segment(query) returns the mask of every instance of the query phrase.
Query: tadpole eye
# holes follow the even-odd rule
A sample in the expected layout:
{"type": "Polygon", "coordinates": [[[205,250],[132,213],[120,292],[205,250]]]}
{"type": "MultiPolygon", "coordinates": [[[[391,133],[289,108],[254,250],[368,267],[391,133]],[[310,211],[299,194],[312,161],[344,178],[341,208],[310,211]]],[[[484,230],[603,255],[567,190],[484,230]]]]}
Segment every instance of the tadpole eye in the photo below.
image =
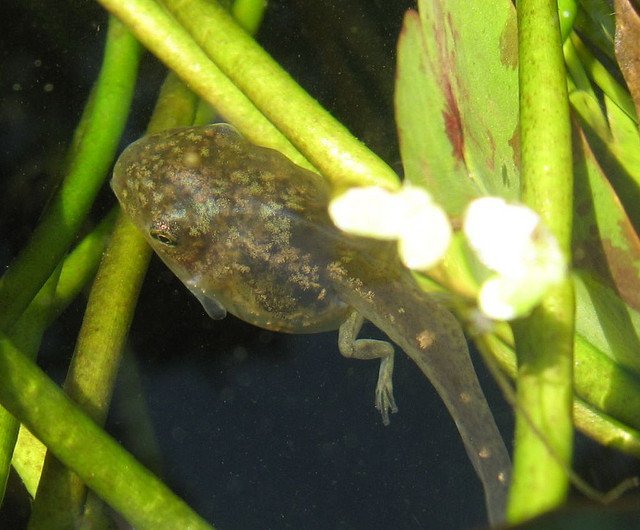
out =
{"type": "Polygon", "coordinates": [[[176,235],[167,224],[163,223],[159,223],[150,229],[149,234],[152,238],[156,240],[162,244],[169,247],[175,247],[178,243],[178,239],[176,235]]]}

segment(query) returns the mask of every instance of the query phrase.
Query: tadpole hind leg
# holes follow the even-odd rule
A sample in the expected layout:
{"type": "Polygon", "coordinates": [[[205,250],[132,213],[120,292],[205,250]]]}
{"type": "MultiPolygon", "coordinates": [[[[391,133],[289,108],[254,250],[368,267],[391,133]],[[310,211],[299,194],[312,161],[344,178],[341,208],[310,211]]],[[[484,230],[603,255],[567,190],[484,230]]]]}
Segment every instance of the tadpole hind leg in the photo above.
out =
{"type": "Polygon", "coordinates": [[[375,407],[381,413],[383,424],[387,426],[390,422],[389,412],[396,413],[398,409],[393,394],[393,383],[392,379],[394,364],[394,347],[390,342],[372,339],[358,339],[357,336],[365,320],[360,313],[354,310],[350,314],[347,319],[339,328],[338,344],[340,353],[345,357],[367,360],[380,359],[380,369],[375,394],[375,407]]]}

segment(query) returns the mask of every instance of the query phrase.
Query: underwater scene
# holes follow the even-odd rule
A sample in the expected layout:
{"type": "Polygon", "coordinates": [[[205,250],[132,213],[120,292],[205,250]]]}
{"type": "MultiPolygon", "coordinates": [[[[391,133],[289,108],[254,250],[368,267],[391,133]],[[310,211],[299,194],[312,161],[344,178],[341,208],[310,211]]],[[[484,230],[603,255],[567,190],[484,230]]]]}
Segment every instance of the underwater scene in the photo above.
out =
{"type": "Polygon", "coordinates": [[[434,528],[640,528],[640,324],[638,219],[640,67],[640,14],[632,1],[452,1],[164,0],[20,2],[3,2],[0,216],[0,528],[234,528],[434,528]]]}

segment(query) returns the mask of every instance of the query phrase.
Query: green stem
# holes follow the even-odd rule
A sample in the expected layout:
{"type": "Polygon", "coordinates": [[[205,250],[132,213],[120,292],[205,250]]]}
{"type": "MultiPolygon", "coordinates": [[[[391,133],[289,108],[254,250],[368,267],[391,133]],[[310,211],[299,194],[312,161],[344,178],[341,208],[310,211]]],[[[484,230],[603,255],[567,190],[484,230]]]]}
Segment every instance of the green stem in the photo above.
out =
{"type": "Polygon", "coordinates": [[[588,76],[571,39],[567,39],[563,45],[563,51],[567,68],[573,82],[574,86],[569,88],[586,92],[595,99],[596,96],[588,76]]]}
{"type": "Polygon", "coordinates": [[[138,44],[122,25],[113,18],[109,25],[104,59],[101,71],[77,130],[67,172],[63,184],[54,197],[27,245],[6,271],[0,284],[0,329],[8,330],[24,310],[53,271],[76,236],[103,182],[112,161],[127,118],[129,104],[132,97],[140,52],[138,44]]]}
{"type": "Polygon", "coordinates": [[[259,142],[282,152],[293,161],[309,169],[314,168],[287,139],[223,73],[206,55],[183,28],[154,0],[99,0],[103,7],[123,21],[142,44],[159,58],[174,72],[197,94],[213,106],[228,121],[234,124],[252,141],[259,142]]]}
{"type": "MultiPolygon", "coordinates": [[[[517,401],[513,480],[508,507],[509,522],[519,522],[562,504],[567,496],[569,481],[566,471],[571,465],[573,434],[572,408],[573,398],[573,372],[574,298],[572,282],[568,279],[548,294],[531,316],[513,325],[518,357],[517,401]],[[539,432],[547,433],[547,440],[540,440],[539,432]]],[[[554,234],[566,256],[570,257],[573,182],[570,119],[556,0],[520,0],[518,4],[518,28],[522,182],[522,199],[540,214],[543,221],[554,234]]]]}
{"type": "Polygon", "coordinates": [[[562,40],[564,43],[573,30],[573,26],[575,21],[578,9],[577,2],[576,0],[558,0],[558,8],[560,27],[562,40]]]}
{"type": "MultiPolygon", "coordinates": [[[[104,424],[120,359],[120,354],[133,314],[137,297],[150,256],[150,249],[138,232],[131,230],[128,220],[120,217],[116,226],[113,237],[103,259],[101,267],[92,288],[69,372],[64,387],[69,397],[85,410],[98,425],[104,424]]],[[[60,528],[71,527],[78,521],[84,499],[84,485],[69,471],[48,454],[28,528],[60,528]]]]}
{"type": "Polygon", "coordinates": [[[289,76],[254,40],[239,27],[228,13],[217,3],[204,0],[164,0],[162,2],[189,32],[207,54],[218,66],[318,169],[338,186],[359,185],[379,185],[389,187],[397,186],[398,177],[386,164],[360,142],[339,122],[289,76]]]}
{"type": "Polygon", "coordinates": [[[266,0],[235,0],[231,8],[231,12],[233,17],[244,30],[251,35],[255,35],[261,24],[267,3],[266,0]]]}
{"type": "Polygon", "coordinates": [[[621,85],[593,55],[578,36],[575,33],[571,35],[571,40],[577,54],[589,75],[600,89],[637,125],[638,123],[638,115],[633,100],[625,87],[621,85]]]}
{"type": "MultiPolygon", "coordinates": [[[[23,346],[25,353],[31,358],[35,358],[46,326],[47,315],[51,302],[55,296],[56,286],[61,271],[59,266],[42,288],[30,306],[12,329],[12,339],[23,346]]],[[[3,499],[10,470],[12,457],[16,441],[18,436],[19,424],[9,412],[0,406],[0,500],[3,499]]]]}
{"type": "MultiPolygon", "coordinates": [[[[94,274],[106,242],[106,235],[110,233],[113,226],[114,216],[112,212],[90,233],[81,241],[63,263],[61,268],[56,270],[34,298],[12,329],[10,336],[15,345],[30,358],[34,359],[40,346],[42,335],[48,326],[77,295],[85,284],[94,274]]],[[[19,423],[0,406],[0,484],[6,483],[18,430],[19,423]]]]}
{"type": "MultiPolygon", "coordinates": [[[[115,210],[108,214],[94,230],[85,236],[64,261],[56,284],[53,277],[48,280],[12,329],[12,339],[25,354],[34,359],[40,343],[40,337],[44,331],[79,293],[96,271],[108,237],[112,231],[116,213],[115,210]],[[47,291],[53,287],[55,291],[50,297],[47,291]]],[[[42,462],[38,456],[34,458],[34,452],[28,448],[20,454],[20,464],[16,465],[16,455],[14,451],[12,463],[34,497],[35,487],[39,479],[42,462]]],[[[0,433],[10,432],[19,425],[11,415],[11,423],[3,424],[0,433]]],[[[0,460],[4,461],[13,451],[13,445],[7,446],[2,445],[0,460]]],[[[0,473],[8,473],[8,465],[3,462],[0,473]]]]}
{"type": "Polygon", "coordinates": [[[94,229],[81,240],[64,260],[54,299],[52,301],[52,310],[48,315],[49,319],[46,325],[49,326],[70,303],[74,300],[90,279],[94,277],[97,270],[106,245],[111,236],[118,212],[118,208],[113,208],[94,229]]]}
{"type": "MultiPolygon", "coordinates": [[[[103,425],[107,414],[124,344],[135,309],[138,295],[151,254],[151,250],[142,235],[124,216],[120,215],[111,240],[92,288],[70,368],[64,387],[68,395],[99,425],[103,425]]],[[[29,525],[29,529],[64,528],[73,526],[81,515],[86,493],[83,481],[48,454],[29,525]]],[[[198,101],[194,94],[174,77],[170,75],[164,85],[148,132],[154,132],[170,127],[190,125],[195,115],[198,101]]]]}
{"type": "Polygon", "coordinates": [[[60,461],[76,472],[88,486],[138,529],[168,529],[187,528],[195,530],[212,528],[175,495],[163,483],[139,463],[114,440],[108,436],[61,391],[39,368],[19,351],[6,336],[0,336],[0,379],[3,383],[0,387],[0,402],[50,449],[60,461]]]}
{"type": "MultiPolygon", "coordinates": [[[[623,424],[579,397],[574,397],[573,406],[574,421],[577,428],[585,434],[606,447],[614,448],[640,459],[640,431],[623,424]]],[[[486,334],[476,338],[475,342],[485,358],[489,358],[491,362],[497,362],[500,370],[514,380],[517,374],[517,366],[515,353],[512,345],[495,335],[486,334]]],[[[580,347],[576,345],[577,353],[580,347]]]]}
{"type": "Polygon", "coordinates": [[[14,469],[18,474],[26,490],[31,498],[35,498],[39,482],[46,453],[46,447],[27,429],[21,424],[11,463],[14,469]]]}
{"type": "Polygon", "coordinates": [[[636,458],[640,458],[640,431],[632,428],[602,413],[601,411],[578,398],[574,402],[574,419],[576,427],[582,432],[596,440],[604,446],[626,453],[636,458]]]}
{"type": "MultiPolygon", "coordinates": [[[[144,277],[151,251],[141,234],[125,219],[121,216],[95,282],[92,289],[71,365],[65,384],[66,393],[90,414],[93,420],[101,425],[105,420],[127,332],[132,319],[138,293],[144,277]]],[[[31,529],[55,527],[70,527],[77,523],[83,512],[85,489],[81,479],[48,454],[29,525],[31,529]]],[[[169,76],[164,85],[149,127],[149,132],[192,124],[197,112],[198,102],[194,94],[173,76],[169,76]]],[[[103,519],[102,512],[90,496],[86,502],[92,506],[92,525],[103,519]]],[[[201,107],[200,117],[206,115],[207,111],[201,107]]]]}

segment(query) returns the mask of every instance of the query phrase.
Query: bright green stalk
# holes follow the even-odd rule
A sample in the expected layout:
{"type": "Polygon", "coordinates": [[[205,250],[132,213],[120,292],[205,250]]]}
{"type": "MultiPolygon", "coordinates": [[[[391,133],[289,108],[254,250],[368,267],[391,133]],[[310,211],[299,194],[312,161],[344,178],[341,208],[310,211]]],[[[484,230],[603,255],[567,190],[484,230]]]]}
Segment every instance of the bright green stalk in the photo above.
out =
{"type": "MultiPolygon", "coordinates": [[[[518,358],[517,401],[513,480],[508,507],[508,521],[515,523],[551,509],[563,503],[567,495],[569,480],[566,471],[571,465],[573,434],[573,371],[574,297],[572,282],[568,279],[552,289],[532,315],[513,325],[518,358]],[[539,432],[545,433],[547,440],[541,440],[539,432]]],[[[570,262],[573,181],[569,107],[556,0],[519,0],[518,5],[518,27],[522,185],[522,199],[540,214],[544,222],[556,237],[570,262]]]]}
{"type": "MultiPolygon", "coordinates": [[[[124,216],[120,215],[111,240],[92,288],[70,368],[64,387],[69,397],[85,410],[97,424],[102,425],[106,418],[125,340],[134,314],[137,298],[152,251],[141,234],[124,216]]],[[[76,523],[81,515],[86,493],[83,481],[48,454],[29,525],[30,529],[62,528],[71,527],[76,523]]],[[[172,127],[190,125],[196,112],[197,98],[171,74],[165,83],[149,128],[149,133],[172,127]]]]}
{"type": "Polygon", "coordinates": [[[563,50],[567,69],[575,85],[574,90],[579,90],[584,91],[595,98],[595,93],[588,76],[573,44],[572,39],[567,39],[563,45],[563,50]]]}
{"type": "Polygon", "coordinates": [[[640,459],[640,431],[630,427],[605,414],[581,400],[577,398],[574,402],[574,419],[576,427],[606,447],[618,450],[640,459]]]}
{"type": "Polygon", "coordinates": [[[163,3],[184,26],[207,54],[218,66],[318,169],[338,186],[355,185],[378,185],[390,187],[397,186],[398,176],[380,159],[353,136],[350,132],[307,93],[245,32],[239,27],[228,13],[217,3],[204,0],[163,0],[163,3]]]}
{"type": "MultiPolygon", "coordinates": [[[[232,15],[239,25],[249,33],[253,35],[257,32],[261,23],[267,3],[266,0],[236,0],[231,7],[232,15]]],[[[201,125],[209,123],[214,120],[216,113],[215,109],[208,103],[204,99],[200,99],[193,125],[201,125]]],[[[307,166],[312,169],[310,165],[307,166]]]]}
{"type": "Polygon", "coordinates": [[[23,423],[67,466],[76,472],[88,486],[137,528],[155,530],[185,528],[195,530],[212,528],[178,498],[157,478],[140,464],[114,440],[107,435],[62,392],[40,369],[17,349],[6,336],[0,335],[0,401],[6,409],[23,423]]]}
{"type": "MultiPolygon", "coordinates": [[[[605,446],[619,450],[640,459],[640,431],[625,425],[578,397],[574,397],[573,408],[574,420],[576,427],[588,436],[605,446]]],[[[491,363],[495,362],[503,373],[507,374],[510,378],[515,379],[517,373],[516,358],[512,346],[495,335],[486,334],[476,338],[475,342],[485,358],[491,363]]],[[[547,433],[541,433],[544,437],[547,433]]]]}
{"type": "Polygon", "coordinates": [[[7,331],[24,310],[53,271],[76,236],[103,182],[114,156],[127,118],[129,105],[133,93],[140,51],[137,42],[120,23],[113,18],[109,25],[105,54],[100,74],[76,132],[65,178],[27,245],[6,271],[0,283],[0,329],[7,331]]]}
{"type": "MultiPolygon", "coordinates": [[[[104,424],[120,359],[120,354],[133,314],[133,310],[150,256],[150,249],[138,233],[131,230],[128,221],[121,216],[116,226],[113,237],[103,259],[100,270],[92,288],[69,372],[65,384],[66,393],[100,425],[104,424]]],[[[62,528],[73,527],[79,519],[85,496],[84,484],[76,476],[48,454],[32,511],[29,528],[62,528]]]]}
{"type": "Polygon", "coordinates": [[[562,40],[564,43],[572,31],[578,9],[577,0],[558,0],[558,8],[560,27],[562,40]]]}
{"type": "MultiPolygon", "coordinates": [[[[90,233],[81,241],[63,263],[61,269],[56,269],[13,327],[11,331],[11,338],[15,345],[30,358],[35,358],[40,345],[42,335],[48,326],[77,295],[96,270],[108,234],[113,226],[114,216],[112,212],[90,233]]],[[[6,483],[18,430],[19,424],[8,412],[0,407],[0,484],[6,483]]]]}
{"type": "Polygon", "coordinates": [[[267,4],[267,0],[235,0],[231,8],[231,12],[233,17],[243,29],[253,36],[256,33],[261,24],[264,14],[265,9],[267,4]]]}
{"type": "Polygon", "coordinates": [[[206,55],[183,28],[154,0],[99,0],[102,6],[125,23],[141,43],[161,60],[187,84],[189,88],[213,106],[227,120],[240,129],[250,140],[267,145],[280,151],[299,165],[312,169],[313,167],[288,140],[220,70],[206,55]]]}
{"type": "MultiPolygon", "coordinates": [[[[34,358],[39,347],[41,335],[44,331],[79,293],[96,271],[105,246],[114,224],[116,211],[112,210],[90,233],[85,236],[65,259],[58,275],[48,280],[12,329],[12,339],[15,345],[29,357],[34,358]],[[55,292],[49,297],[47,290],[54,287],[55,292]]],[[[13,455],[12,463],[25,483],[29,492],[34,496],[41,465],[34,461],[34,452],[29,448],[19,449],[17,445],[13,455]],[[16,465],[16,451],[20,452],[18,465],[16,465]]],[[[12,426],[6,426],[6,433],[18,427],[18,422],[11,416],[12,426]]],[[[14,450],[12,446],[2,450],[1,455],[9,454],[14,450]]],[[[1,428],[0,432],[5,432],[5,428],[1,428]]]]}
{"type": "Polygon", "coordinates": [[[31,498],[35,497],[46,453],[46,447],[27,429],[21,424],[12,459],[12,465],[22,481],[22,483],[31,498]]]}
{"type": "MultiPolygon", "coordinates": [[[[23,343],[25,352],[30,358],[34,358],[38,350],[46,325],[50,304],[55,295],[56,287],[60,272],[59,266],[47,281],[29,307],[18,321],[12,331],[13,337],[23,343]]],[[[4,497],[7,481],[9,474],[14,447],[18,436],[19,424],[8,411],[0,406],[0,502],[4,497]]]]}
{"type": "Polygon", "coordinates": [[[105,247],[114,227],[118,210],[114,207],[94,229],[81,240],[64,260],[54,299],[52,301],[52,310],[49,315],[47,326],[74,300],[81,290],[94,275],[97,269],[105,247]]]}
{"type": "Polygon", "coordinates": [[[397,185],[398,179],[394,172],[375,155],[368,150],[306,93],[237,25],[226,11],[215,3],[190,2],[183,7],[167,3],[178,15],[211,57],[215,56],[215,62],[233,82],[220,72],[182,28],[151,0],[100,0],[102,5],[126,23],[141,41],[183,79],[198,94],[209,102],[252,141],[278,149],[300,165],[309,166],[276,129],[265,125],[270,120],[327,176],[337,183],[397,185]],[[255,114],[255,105],[269,118],[265,121],[255,114]],[[248,99],[242,100],[243,93],[248,94],[253,104],[248,99]]]}
{"type": "Polygon", "coordinates": [[[633,100],[625,87],[621,85],[593,55],[584,44],[580,38],[575,33],[571,35],[571,40],[575,50],[586,70],[595,83],[614,103],[620,107],[627,116],[638,125],[638,117],[633,100]]]}

